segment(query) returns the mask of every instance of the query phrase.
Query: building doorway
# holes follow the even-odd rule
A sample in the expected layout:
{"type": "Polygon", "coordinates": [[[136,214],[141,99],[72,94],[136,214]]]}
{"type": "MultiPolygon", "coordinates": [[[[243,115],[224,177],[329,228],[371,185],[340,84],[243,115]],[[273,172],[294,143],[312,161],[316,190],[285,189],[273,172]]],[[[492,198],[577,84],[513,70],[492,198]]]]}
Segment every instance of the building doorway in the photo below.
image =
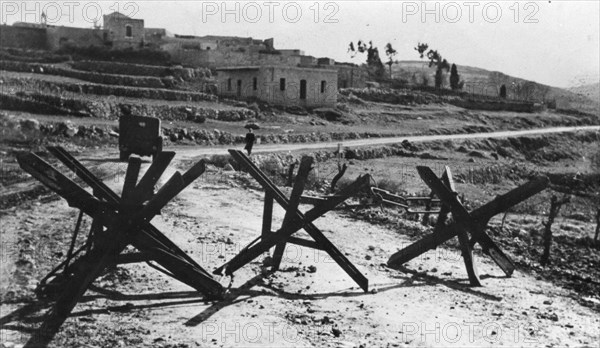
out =
{"type": "Polygon", "coordinates": [[[236,91],[237,97],[241,97],[242,93],[242,80],[237,80],[237,89],[236,91]]]}
{"type": "Polygon", "coordinates": [[[300,98],[301,100],[305,100],[306,99],[306,95],[307,91],[306,89],[307,83],[306,85],[306,80],[300,80],[300,98]]]}

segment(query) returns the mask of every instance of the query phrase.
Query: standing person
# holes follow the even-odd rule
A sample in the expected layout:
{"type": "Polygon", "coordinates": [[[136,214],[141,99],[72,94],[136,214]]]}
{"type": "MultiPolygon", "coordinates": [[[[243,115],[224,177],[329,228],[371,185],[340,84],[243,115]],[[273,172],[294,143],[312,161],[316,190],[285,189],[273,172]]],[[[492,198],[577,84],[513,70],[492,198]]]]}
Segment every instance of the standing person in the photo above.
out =
{"type": "Polygon", "coordinates": [[[244,148],[245,149],[247,150],[249,156],[251,154],[252,148],[255,141],[255,136],[251,127],[248,128],[248,133],[246,134],[245,141],[246,144],[244,148]]]}

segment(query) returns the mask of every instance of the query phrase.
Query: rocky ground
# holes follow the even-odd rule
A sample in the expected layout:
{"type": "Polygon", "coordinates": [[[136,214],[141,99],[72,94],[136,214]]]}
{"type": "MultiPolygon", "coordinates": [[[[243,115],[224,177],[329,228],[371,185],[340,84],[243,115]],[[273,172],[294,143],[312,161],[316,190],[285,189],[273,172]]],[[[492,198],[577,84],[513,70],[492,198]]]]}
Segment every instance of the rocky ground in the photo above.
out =
{"type": "MultiPolygon", "coordinates": [[[[141,264],[119,266],[97,280],[62,328],[51,345],[58,347],[89,347],[140,346],[177,347],[234,346],[245,347],[272,346],[382,347],[409,346],[593,346],[598,340],[598,292],[573,287],[577,282],[563,282],[566,266],[597,265],[598,249],[592,245],[581,245],[581,231],[591,234],[593,223],[582,221],[577,232],[563,227],[576,224],[560,220],[554,257],[559,268],[540,267],[533,250],[539,250],[539,235],[522,232],[537,229],[541,219],[518,213],[508,215],[503,232],[498,232],[499,221],[494,219],[491,232],[503,248],[517,261],[518,271],[509,279],[486,257],[476,251],[476,260],[484,288],[470,288],[455,243],[429,252],[411,261],[400,271],[385,266],[388,257],[426,232],[427,228],[405,216],[394,220],[394,214],[381,215],[381,209],[352,212],[330,212],[315,223],[369,279],[370,292],[364,293],[324,252],[288,245],[280,272],[269,273],[269,255],[263,255],[238,271],[233,279],[221,279],[222,284],[232,286],[224,302],[207,302],[190,288],[141,264]],[[589,251],[587,258],[578,260],[572,249],[589,251]]],[[[40,322],[47,305],[36,301],[32,292],[38,280],[64,257],[76,215],[66,203],[51,196],[40,196],[2,212],[2,284],[9,284],[2,289],[2,339],[6,347],[25,342],[40,322]]],[[[260,232],[263,193],[247,174],[210,167],[209,171],[173,201],[152,222],[208,270],[213,269],[232,257],[260,232]]],[[[114,171],[123,173],[124,163],[86,161],[117,190],[122,182],[114,171]]],[[[582,276],[581,285],[589,278],[590,289],[597,289],[598,274],[582,276]]],[[[273,227],[280,226],[284,211],[276,208],[273,227]]],[[[175,165],[187,170],[191,161],[186,160],[175,165]]],[[[477,204],[476,195],[468,196],[470,202],[477,204]]],[[[84,220],[83,229],[89,227],[89,221],[84,220]]],[[[364,165],[358,160],[353,167],[364,165]]]]}
{"type": "MultiPolygon", "coordinates": [[[[553,224],[554,238],[550,265],[541,265],[542,235],[551,194],[564,196],[550,189],[492,220],[488,232],[515,262],[518,269],[510,279],[476,248],[475,257],[484,287],[470,288],[455,240],[412,260],[398,271],[385,266],[389,256],[432,230],[420,223],[422,217],[387,206],[329,212],[315,223],[369,280],[369,292],[363,292],[324,252],[288,245],[280,271],[270,272],[270,255],[264,254],[220,283],[231,288],[223,301],[208,301],[191,288],[142,264],[121,265],[95,281],[51,343],[52,347],[284,347],[513,346],[584,347],[598,345],[600,321],[600,248],[594,240],[596,201],[574,197],[553,224]]],[[[536,108],[534,112],[468,110],[457,94],[439,96],[426,91],[364,89],[343,91],[335,108],[309,110],[219,99],[210,93],[210,71],[70,61],[69,57],[32,58],[2,54],[0,109],[0,346],[17,348],[33,336],[50,305],[33,295],[40,279],[65,257],[78,212],[19,169],[14,156],[23,151],[35,151],[44,159],[54,163],[44,146],[63,145],[111,187],[121,190],[126,164],[117,162],[118,116],[141,113],[161,118],[166,149],[181,150],[160,185],[177,169],[185,170],[199,159],[194,151],[220,145],[240,146],[247,122],[260,122],[259,144],[313,143],[409,135],[470,133],[563,126],[600,125],[597,113],[536,108]]],[[[438,172],[447,164],[452,168],[463,203],[470,210],[540,174],[550,176],[552,184],[594,195],[600,194],[600,139],[597,131],[572,134],[427,142],[347,149],[343,155],[323,150],[310,153],[318,159],[307,184],[311,195],[329,194],[331,180],[343,161],[349,168],[337,185],[343,187],[360,174],[369,173],[377,186],[404,195],[429,195],[414,166],[428,165],[438,172]]],[[[210,163],[209,170],[175,199],[151,222],[209,271],[233,257],[260,233],[263,192],[227,155],[201,156],[210,163]]],[[[254,154],[252,159],[280,185],[285,185],[289,166],[303,154],[297,148],[291,153],[254,154]]],[[[273,228],[280,226],[285,212],[275,208],[273,228]]],[[[361,192],[352,203],[368,202],[368,196],[361,192]]],[[[89,229],[91,221],[84,219],[81,230],[89,229]]]]}

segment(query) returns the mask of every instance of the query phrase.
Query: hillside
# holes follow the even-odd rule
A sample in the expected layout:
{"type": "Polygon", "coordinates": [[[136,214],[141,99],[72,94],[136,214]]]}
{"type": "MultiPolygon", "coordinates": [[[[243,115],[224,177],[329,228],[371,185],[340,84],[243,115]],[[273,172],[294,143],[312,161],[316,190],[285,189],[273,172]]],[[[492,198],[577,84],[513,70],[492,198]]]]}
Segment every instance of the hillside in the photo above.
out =
{"type": "Polygon", "coordinates": [[[593,100],[598,101],[600,101],[600,81],[599,83],[583,85],[575,87],[569,88],[569,91],[579,95],[581,95],[593,100]]]}
{"type": "MultiPolygon", "coordinates": [[[[501,72],[474,67],[457,65],[460,77],[465,83],[464,90],[471,93],[497,96],[501,85],[507,85],[508,98],[519,99],[550,100],[557,100],[557,107],[566,109],[571,108],[583,109],[589,112],[597,111],[599,107],[598,98],[589,98],[594,95],[598,96],[598,84],[595,85],[596,89],[594,93],[594,85],[580,87],[583,90],[570,90],[546,85],[505,74],[501,72]]],[[[434,84],[435,68],[428,68],[428,60],[418,61],[400,61],[392,67],[393,77],[404,79],[411,83],[422,84],[423,76],[427,76],[430,85],[434,84]]],[[[446,74],[445,86],[448,86],[449,74],[446,74]]]]}
{"type": "MultiPolygon", "coordinates": [[[[338,91],[334,108],[314,108],[279,105],[262,101],[230,99],[216,94],[214,74],[208,69],[92,60],[82,61],[47,53],[23,53],[2,57],[0,48],[0,199],[2,259],[0,270],[1,347],[46,346],[42,340],[53,340],[47,347],[303,347],[506,346],[591,346],[598,338],[600,302],[600,245],[596,231],[600,190],[597,169],[600,164],[600,115],[542,107],[530,102],[486,98],[425,88],[345,88],[338,91]],[[439,176],[447,168],[463,208],[471,216],[492,210],[497,216],[474,221],[514,265],[509,272],[499,267],[477,247],[472,251],[482,286],[472,288],[464,269],[458,237],[399,264],[388,261],[402,249],[425,251],[421,241],[452,233],[463,222],[448,218],[431,195],[431,181],[421,179],[418,166],[426,166],[439,176]],[[564,190],[578,190],[553,220],[550,264],[542,263],[552,197],[563,197],[564,190]],[[154,140],[147,150],[165,149],[152,163],[138,152],[119,146],[120,140],[145,140],[154,140]],[[137,131],[127,130],[120,121],[133,116],[149,116],[162,120],[160,134],[136,119],[137,131]],[[254,123],[256,144],[249,157],[227,155],[229,149],[242,150],[248,123],[254,123]],[[532,186],[523,184],[536,177],[534,187],[553,185],[499,215],[503,202],[526,197],[532,186]],[[130,222],[176,195],[146,227],[136,229],[130,222]],[[281,237],[287,243],[279,269],[268,245],[281,237]],[[64,318],[53,318],[76,285],[82,300],[67,305],[64,318]],[[123,192],[135,192],[125,220],[119,201],[123,192]],[[204,284],[225,292],[222,300],[203,296],[204,284]],[[122,223],[127,232],[117,236],[117,249],[103,250],[122,223]],[[232,271],[231,264],[246,257],[249,263],[232,271]],[[272,224],[278,230],[263,239],[263,231],[272,224]],[[225,269],[227,275],[214,277],[208,272],[225,269]],[[148,195],[135,193],[147,185],[148,195]],[[288,211],[297,221],[287,224],[288,211]],[[426,334],[414,331],[419,324],[426,334]]],[[[484,69],[464,68],[463,77],[472,84],[491,76],[484,69]]],[[[411,74],[408,63],[399,73],[411,74]]]]}

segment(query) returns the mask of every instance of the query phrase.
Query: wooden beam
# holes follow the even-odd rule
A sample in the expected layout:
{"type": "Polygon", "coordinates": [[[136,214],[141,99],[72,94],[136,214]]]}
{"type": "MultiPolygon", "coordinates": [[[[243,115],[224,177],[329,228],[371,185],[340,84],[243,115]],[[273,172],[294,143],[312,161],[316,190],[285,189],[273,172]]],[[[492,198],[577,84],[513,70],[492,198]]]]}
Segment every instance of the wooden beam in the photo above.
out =
{"type": "Polygon", "coordinates": [[[150,198],[149,196],[144,196],[142,195],[153,191],[154,187],[168,166],[175,155],[175,152],[160,152],[153,160],[152,164],[150,166],[146,171],[136,186],[134,196],[138,197],[138,200],[142,201],[146,200],[150,198]]]}
{"type": "MultiPolygon", "coordinates": [[[[503,195],[498,196],[489,202],[470,213],[472,219],[480,225],[486,226],[489,220],[494,216],[544,190],[548,186],[549,180],[546,176],[540,176],[514,189],[503,195]]],[[[421,239],[392,255],[388,261],[389,267],[395,267],[407,262],[429,250],[433,249],[458,235],[460,227],[454,223],[446,227],[443,231],[434,229],[434,233],[425,236],[421,239]]],[[[486,243],[486,236],[489,241],[489,237],[484,233],[482,238],[480,238],[476,241],[480,243],[486,243]]],[[[489,254],[491,250],[488,245],[487,252],[489,254]]],[[[506,267],[507,271],[511,268],[506,267]]]]}
{"type": "Polygon", "coordinates": [[[474,241],[479,242],[483,249],[497,264],[505,273],[508,277],[511,275],[515,268],[512,262],[490,238],[486,235],[484,230],[487,223],[482,225],[480,221],[475,220],[459,201],[457,196],[452,193],[437,177],[430,168],[422,166],[418,166],[417,171],[426,184],[433,190],[443,203],[448,205],[456,222],[458,229],[457,234],[464,229],[468,230],[473,237],[474,241]]]}
{"type": "MultiPolygon", "coordinates": [[[[304,215],[296,210],[294,219],[289,225],[263,239],[258,243],[245,249],[225,264],[217,268],[213,274],[231,274],[269,249],[276,244],[287,239],[299,229],[303,228],[346,272],[364,291],[368,291],[368,281],[356,267],[311,223],[316,219],[343,201],[369,183],[370,177],[365,175],[346,188],[337,196],[328,199],[326,203],[316,206],[304,215]]],[[[228,150],[233,158],[248,169],[251,176],[267,191],[271,192],[275,200],[287,211],[290,205],[289,201],[264,173],[244,154],[240,151],[234,150],[228,150]]]]}
{"type": "MultiPolygon", "coordinates": [[[[481,282],[473,259],[472,249],[469,242],[469,238],[466,231],[461,229],[458,232],[458,237],[463,259],[468,276],[471,286],[481,286],[481,282]]],[[[442,181],[453,194],[458,197],[455,187],[454,182],[450,168],[446,165],[442,181]]]]}
{"type": "MultiPolygon", "coordinates": [[[[312,169],[313,162],[313,158],[308,156],[303,156],[295,179],[293,188],[290,196],[289,203],[284,218],[281,229],[286,229],[296,217],[301,196],[309,173],[312,169]]],[[[286,241],[284,239],[276,245],[273,257],[273,270],[277,270],[279,268],[285,247],[286,241]]]]}
{"type": "Polygon", "coordinates": [[[267,238],[268,234],[272,233],[271,228],[272,230],[272,224],[273,204],[274,200],[270,192],[265,191],[264,203],[263,214],[263,218],[262,231],[261,233],[263,238],[267,238]]]}

